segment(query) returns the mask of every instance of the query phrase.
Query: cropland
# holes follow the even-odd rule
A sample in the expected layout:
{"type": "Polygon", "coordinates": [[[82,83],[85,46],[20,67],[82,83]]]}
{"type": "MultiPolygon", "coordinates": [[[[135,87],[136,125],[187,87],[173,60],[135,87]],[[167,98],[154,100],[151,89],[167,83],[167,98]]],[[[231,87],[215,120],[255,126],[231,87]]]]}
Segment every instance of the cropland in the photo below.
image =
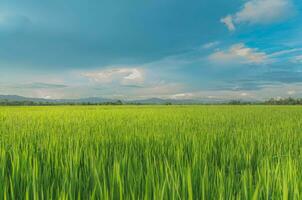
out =
{"type": "Polygon", "coordinates": [[[302,107],[296,106],[224,106],[220,105],[210,106],[189,105],[191,106],[66,106],[0,107],[0,199],[163,199],[302,199],[302,107]]]}

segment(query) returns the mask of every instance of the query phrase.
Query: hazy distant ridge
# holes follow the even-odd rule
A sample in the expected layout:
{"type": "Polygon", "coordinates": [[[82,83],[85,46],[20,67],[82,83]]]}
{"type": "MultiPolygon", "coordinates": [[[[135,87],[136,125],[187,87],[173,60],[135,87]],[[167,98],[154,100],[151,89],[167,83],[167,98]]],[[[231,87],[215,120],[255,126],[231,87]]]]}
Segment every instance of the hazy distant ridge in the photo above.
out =
{"type": "MultiPolygon", "coordinates": [[[[0,95],[0,101],[28,101],[38,103],[47,103],[45,102],[54,103],[101,103],[112,102],[116,102],[120,99],[112,99],[97,97],[93,97],[74,99],[54,99],[34,98],[26,97],[15,95],[0,95]]],[[[126,103],[141,104],[163,104],[167,103],[182,104],[205,103],[210,102],[225,102],[225,100],[214,99],[208,100],[210,99],[202,99],[198,100],[192,99],[170,99],[152,98],[148,98],[150,99],[129,100],[123,100],[121,101],[126,103]]]]}

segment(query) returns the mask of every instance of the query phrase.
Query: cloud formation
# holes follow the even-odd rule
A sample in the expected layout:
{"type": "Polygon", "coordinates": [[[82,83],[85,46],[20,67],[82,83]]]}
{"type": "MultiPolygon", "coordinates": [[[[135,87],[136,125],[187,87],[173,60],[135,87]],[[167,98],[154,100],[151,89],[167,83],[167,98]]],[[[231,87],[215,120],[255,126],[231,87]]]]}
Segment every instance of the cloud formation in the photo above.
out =
{"type": "Polygon", "coordinates": [[[301,83],[292,83],[290,84],[286,84],[278,85],[274,84],[270,85],[266,85],[266,87],[261,88],[257,90],[249,91],[243,90],[218,90],[212,91],[214,90],[204,90],[187,93],[176,94],[168,96],[168,98],[175,99],[186,99],[186,95],[190,97],[187,99],[195,99],[212,102],[218,101],[217,102],[234,100],[246,100],[250,101],[261,100],[267,100],[271,98],[282,98],[290,96],[294,97],[298,97],[301,95],[302,87],[301,83]]]}
{"type": "MultiPolygon", "coordinates": [[[[273,96],[265,93],[264,89],[270,85],[298,84],[302,82],[301,66],[302,60],[302,22],[302,0],[246,0],[228,1],[216,0],[188,1],[176,0],[163,2],[159,0],[145,2],[137,1],[131,3],[123,2],[91,0],[89,4],[82,1],[59,1],[45,0],[41,3],[30,1],[9,0],[0,2],[0,94],[15,94],[27,96],[59,98],[97,97],[116,98],[121,99],[121,95],[130,98],[168,97],[173,98],[191,98],[195,91],[212,91],[204,96],[214,97],[220,93],[224,96],[231,98],[241,97],[249,94],[273,96]],[[228,34],[225,25],[232,31],[228,34]],[[292,12],[295,16],[289,19],[292,12]],[[249,30],[242,30],[245,26],[249,30]]],[[[287,88],[283,91],[295,91],[302,96],[302,85],[297,88],[287,88]]],[[[288,95],[281,91],[277,96],[288,95]]]]}
{"type": "Polygon", "coordinates": [[[178,94],[174,94],[170,96],[171,99],[175,99],[175,100],[179,99],[183,100],[184,99],[194,99],[195,96],[194,93],[176,93],[178,94]]]}
{"type": "Polygon", "coordinates": [[[302,55],[299,55],[293,58],[293,62],[298,63],[302,63],[302,55]]]}
{"type": "Polygon", "coordinates": [[[233,17],[231,15],[227,15],[227,16],[221,19],[220,22],[225,24],[227,27],[229,31],[235,31],[235,26],[233,22],[233,17]]]}
{"type": "Polygon", "coordinates": [[[302,51],[302,48],[293,48],[291,49],[287,49],[275,52],[271,54],[270,53],[270,57],[274,57],[281,56],[287,54],[289,54],[302,51]]]}
{"type": "Polygon", "coordinates": [[[202,46],[203,49],[209,49],[217,46],[221,43],[218,41],[215,41],[207,43],[202,46]]]}
{"type": "Polygon", "coordinates": [[[245,23],[254,24],[266,24],[278,21],[281,21],[285,19],[292,13],[293,7],[291,0],[250,0],[244,4],[241,10],[236,13],[231,15],[227,15],[227,16],[221,19],[221,22],[225,24],[230,31],[234,31],[236,29],[235,24],[245,23]]]}
{"type": "Polygon", "coordinates": [[[82,76],[86,77],[90,80],[94,82],[101,83],[112,83],[116,82],[122,85],[131,85],[140,84],[144,82],[144,73],[142,69],[136,68],[116,68],[112,69],[108,69],[92,72],[83,73],[82,76]]]}
{"type": "Polygon", "coordinates": [[[263,63],[267,61],[267,57],[266,53],[259,51],[258,49],[252,48],[247,47],[244,43],[240,43],[232,45],[229,49],[228,49],[224,51],[218,51],[210,55],[209,58],[212,61],[222,63],[233,63],[237,62],[242,63],[254,63],[258,64],[263,63]]]}

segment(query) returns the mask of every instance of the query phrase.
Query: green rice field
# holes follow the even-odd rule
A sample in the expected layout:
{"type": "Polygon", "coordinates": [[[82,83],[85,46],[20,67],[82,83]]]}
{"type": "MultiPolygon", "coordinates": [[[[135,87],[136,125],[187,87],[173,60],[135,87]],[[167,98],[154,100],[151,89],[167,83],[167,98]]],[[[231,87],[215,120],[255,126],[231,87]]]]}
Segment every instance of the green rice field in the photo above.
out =
{"type": "Polygon", "coordinates": [[[0,199],[163,199],[302,199],[302,107],[296,106],[58,106],[48,107],[0,107],[0,199]]]}

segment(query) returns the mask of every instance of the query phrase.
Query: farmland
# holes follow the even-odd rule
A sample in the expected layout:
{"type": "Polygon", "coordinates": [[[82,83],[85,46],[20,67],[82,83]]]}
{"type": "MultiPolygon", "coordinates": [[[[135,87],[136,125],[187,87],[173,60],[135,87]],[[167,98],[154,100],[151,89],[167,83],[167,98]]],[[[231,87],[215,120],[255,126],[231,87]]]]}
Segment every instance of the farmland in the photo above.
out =
{"type": "Polygon", "coordinates": [[[7,199],[240,199],[302,199],[302,107],[296,106],[66,106],[40,107],[0,107],[0,199],[7,199]]]}

